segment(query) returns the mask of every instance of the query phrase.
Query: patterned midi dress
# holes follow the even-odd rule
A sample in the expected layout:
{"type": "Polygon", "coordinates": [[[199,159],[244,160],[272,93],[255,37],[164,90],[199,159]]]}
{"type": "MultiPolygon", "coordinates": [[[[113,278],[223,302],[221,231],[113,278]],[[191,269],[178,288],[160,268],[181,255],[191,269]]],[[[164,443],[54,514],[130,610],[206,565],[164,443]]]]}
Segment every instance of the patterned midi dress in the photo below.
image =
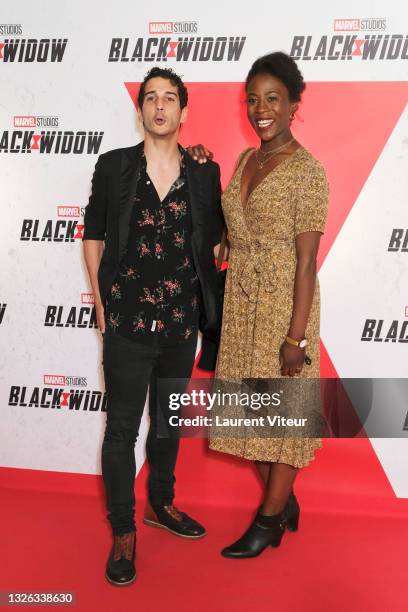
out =
{"type": "MultiPolygon", "coordinates": [[[[300,147],[272,170],[252,192],[245,207],[241,204],[241,177],[244,166],[255,149],[244,151],[232,178],[222,197],[222,206],[228,230],[230,250],[225,289],[222,332],[215,377],[220,380],[265,379],[282,379],[280,371],[279,350],[288,332],[292,315],[295,274],[297,264],[295,239],[298,234],[310,231],[324,232],[328,200],[328,185],[324,168],[305,148],[300,147]]],[[[285,463],[297,467],[305,467],[314,457],[315,450],[322,446],[320,437],[288,437],[287,433],[279,437],[245,435],[224,438],[210,433],[210,448],[253,460],[285,463]]],[[[305,365],[296,379],[319,378],[319,326],[320,306],[319,285],[317,280],[306,332],[308,343],[306,353],[311,359],[311,365],[305,365]]]]}

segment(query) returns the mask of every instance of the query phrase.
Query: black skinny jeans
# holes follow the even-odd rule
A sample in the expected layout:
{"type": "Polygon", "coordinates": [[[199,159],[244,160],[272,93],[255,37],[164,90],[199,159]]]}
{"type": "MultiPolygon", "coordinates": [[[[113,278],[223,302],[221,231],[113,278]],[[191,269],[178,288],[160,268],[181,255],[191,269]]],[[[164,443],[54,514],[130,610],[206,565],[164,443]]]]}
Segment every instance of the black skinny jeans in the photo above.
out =
{"type": "Polygon", "coordinates": [[[103,350],[104,373],[107,398],[107,419],[102,451],[102,470],[107,500],[108,515],[114,535],[121,535],[135,530],[134,513],[135,500],[134,485],[136,470],[134,447],[138,434],[149,385],[149,407],[150,425],[146,445],[146,453],[149,466],[148,491],[149,501],[153,507],[172,504],[174,496],[174,472],[179,444],[178,427],[169,427],[168,417],[178,414],[169,410],[168,392],[184,393],[186,382],[173,380],[163,384],[165,379],[189,379],[194,363],[197,338],[197,333],[193,333],[189,339],[172,346],[161,346],[156,335],[153,346],[138,343],[107,330],[104,335],[103,350]]]}

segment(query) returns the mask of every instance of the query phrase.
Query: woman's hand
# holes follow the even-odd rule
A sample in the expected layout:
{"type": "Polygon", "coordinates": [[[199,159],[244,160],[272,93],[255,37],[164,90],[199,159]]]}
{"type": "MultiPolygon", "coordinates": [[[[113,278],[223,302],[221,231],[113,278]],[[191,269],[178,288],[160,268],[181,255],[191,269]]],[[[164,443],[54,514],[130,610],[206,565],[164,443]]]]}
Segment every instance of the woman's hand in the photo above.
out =
{"type": "Polygon", "coordinates": [[[281,372],[282,376],[293,376],[298,375],[301,371],[304,365],[305,355],[305,349],[292,345],[284,341],[281,346],[279,355],[281,367],[281,372]]]}
{"type": "Polygon", "coordinates": [[[195,145],[190,145],[186,148],[191,157],[199,163],[201,164],[213,159],[213,153],[203,145],[199,144],[195,145]]]}

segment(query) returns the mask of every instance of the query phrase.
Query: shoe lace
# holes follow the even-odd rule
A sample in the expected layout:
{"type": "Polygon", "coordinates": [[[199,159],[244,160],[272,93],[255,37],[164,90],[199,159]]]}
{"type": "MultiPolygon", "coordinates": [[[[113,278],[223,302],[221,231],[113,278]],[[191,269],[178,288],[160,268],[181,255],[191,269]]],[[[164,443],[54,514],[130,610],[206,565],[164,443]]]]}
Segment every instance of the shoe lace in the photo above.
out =
{"type": "Polygon", "coordinates": [[[123,556],[127,561],[132,559],[135,540],[135,532],[131,532],[120,536],[114,536],[114,561],[119,561],[123,556]]]}
{"type": "Polygon", "coordinates": [[[166,505],[168,506],[164,506],[165,511],[173,518],[179,522],[181,522],[183,518],[181,512],[178,508],[173,505],[166,505]]]}

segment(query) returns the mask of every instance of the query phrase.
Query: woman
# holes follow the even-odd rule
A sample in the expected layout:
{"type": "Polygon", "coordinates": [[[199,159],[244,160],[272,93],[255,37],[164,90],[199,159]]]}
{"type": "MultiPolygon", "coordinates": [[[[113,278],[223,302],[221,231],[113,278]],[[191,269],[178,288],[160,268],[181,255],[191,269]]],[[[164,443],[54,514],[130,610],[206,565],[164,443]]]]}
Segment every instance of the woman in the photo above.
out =
{"type": "MultiPolygon", "coordinates": [[[[229,265],[226,281],[222,333],[215,377],[220,380],[269,379],[292,377],[299,379],[319,378],[319,290],[316,275],[316,258],[326,219],[328,192],[327,180],[321,164],[293,138],[291,128],[305,84],[295,62],[284,53],[278,52],[259,58],[250,69],[246,81],[247,116],[260,140],[259,148],[245,150],[239,158],[235,172],[223,196],[222,205],[228,229],[229,265]]],[[[263,503],[250,527],[239,540],[222,551],[223,556],[238,558],[258,556],[268,545],[279,546],[285,528],[296,531],[300,508],[293,493],[293,484],[299,468],[306,466],[313,458],[315,450],[321,446],[320,438],[246,436],[226,437],[211,435],[210,448],[254,461],[264,485],[263,503]]]]}

